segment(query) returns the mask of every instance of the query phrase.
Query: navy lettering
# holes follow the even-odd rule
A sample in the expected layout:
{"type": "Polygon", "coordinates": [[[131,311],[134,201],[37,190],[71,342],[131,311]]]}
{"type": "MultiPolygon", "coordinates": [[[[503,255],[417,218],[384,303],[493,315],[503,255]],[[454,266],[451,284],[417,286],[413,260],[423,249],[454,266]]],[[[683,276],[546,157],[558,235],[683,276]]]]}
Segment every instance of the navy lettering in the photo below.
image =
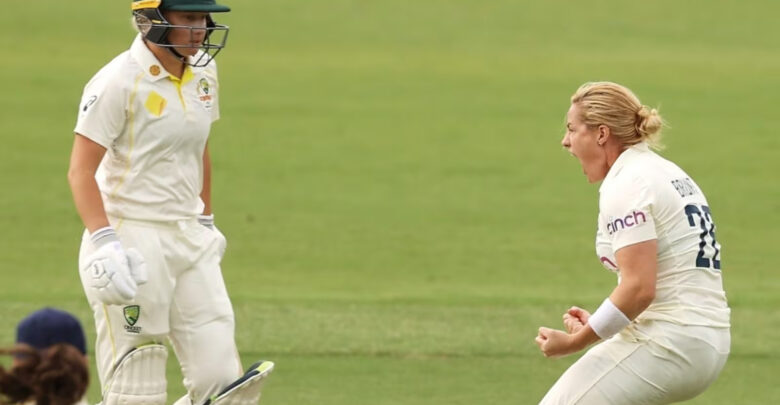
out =
{"type": "Polygon", "coordinates": [[[690,204],[685,207],[685,211],[690,227],[698,227],[703,231],[699,234],[700,240],[699,247],[699,251],[696,258],[696,267],[703,268],[712,268],[719,271],[722,265],[719,259],[720,251],[720,246],[715,238],[715,225],[711,215],[710,207],[703,205],[701,207],[701,211],[695,204],[690,204]],[[711,260],[704,255],[708,245],[712,246],[714,253],[711,260]],[[711,244],[708,244],[707,239],[708,235],[712,240],[711,244]],[[697,216],[700,221],[695,221],[697,216]]]}
{"type": "Polygon", "coordinates": [[[676,179],[671,181],[671,183],[681,197],[687,197],[699,193],[698,189],[690,178],[684,178],[682,179],[676,179]]]}

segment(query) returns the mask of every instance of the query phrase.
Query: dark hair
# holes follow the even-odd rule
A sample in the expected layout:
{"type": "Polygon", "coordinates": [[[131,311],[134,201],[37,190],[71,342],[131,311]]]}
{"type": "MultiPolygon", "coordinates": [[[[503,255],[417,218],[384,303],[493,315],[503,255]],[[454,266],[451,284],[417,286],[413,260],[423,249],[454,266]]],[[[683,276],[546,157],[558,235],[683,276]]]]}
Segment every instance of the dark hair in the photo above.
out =
{"type": "Polygon", "coordinates": [[[88,382],[88,367],[86,357],[74,346],[67,344],[55,344],[43,350],[38,350],[26,345],[18,345],[11,349],[0,349],[0,353],[15,356],[16,363],[8,372],[0,365],[0,404],[12,404],[35,400],[36,405],[71,405],[80,401],[86,393],[88,382]]]}

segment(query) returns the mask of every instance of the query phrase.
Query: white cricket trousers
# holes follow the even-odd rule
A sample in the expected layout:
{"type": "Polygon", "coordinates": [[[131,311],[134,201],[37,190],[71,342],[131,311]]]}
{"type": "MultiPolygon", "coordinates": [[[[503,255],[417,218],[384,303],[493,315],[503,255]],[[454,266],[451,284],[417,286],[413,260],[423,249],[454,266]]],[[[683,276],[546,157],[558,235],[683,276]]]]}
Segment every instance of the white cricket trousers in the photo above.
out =
{"type": "MultiPolygon", "coordinates": [[[[189,397],[196,404],[201,403],[240,376],[242,371],[234,336],[234,314],[225,286],[220,267],[220,251],[222,240],[211,230],[199,224],[196,219],[171,222],[151,222],[108,218],[118,235],[124,249],[136,247],[144,257],[149,270],[149,281],[139,287],[135,301],[127,305],[105,305],[96,298],[83,271],[79,272],[88,301],[94,312],[97,335],[95,347],[97,367],[100,381],[103,387],[113,365],[134,347],[152,342],[162,342],[168,337],[179,361],[189,397]]],[[[85,258],[95,250],[86,230],[82,239],[79,259],[79,270],[85,267],[85,258]]]]}
{"type": "Polygon", "coordinates": [[[730,349],[730,332],[728,328],[716,328],[697,326],[684,326],[662,321],[646,320],[632,323],[620,333],[592,348],[564,373],[541,401],[539,405],[654,405],[674,403],[692,398],[704,391],[717,377],[724,366],[730,349]]]}

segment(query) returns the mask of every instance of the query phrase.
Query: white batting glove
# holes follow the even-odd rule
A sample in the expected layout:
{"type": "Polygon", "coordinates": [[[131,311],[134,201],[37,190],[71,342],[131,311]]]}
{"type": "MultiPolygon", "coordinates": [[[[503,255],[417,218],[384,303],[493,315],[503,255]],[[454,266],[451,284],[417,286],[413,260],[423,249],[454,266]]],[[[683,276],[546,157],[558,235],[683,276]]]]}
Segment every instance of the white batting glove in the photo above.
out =
{"type": "Polygon", "coordinates": [[[128,248],[126,251],[131,276],[138,286],[142,285],[148,282],[148,267],[142,254],[135,248],[128,248]]]}
{"type": "Polygon", "coordinates": [[[226,238],[222,233],[216,226],[214,222],[214,214],[206,215],[200,214],[197,219],[200,224],[208,228],[216,233],[219,243],[219,255],[220,259],[224,257],[224,255],[227,246],[227,242],[226,238]]]}
{"type": "Polygon", "coordinates": [[[106,305],[118,305],[130,303],[136,296],[138,285],[148,282],[148,275],[146,263],[138,250],[133,248],[124,251],[115,232],[110,226],[98,230],[91,235],[91,241],[97,247],[96,251],[86,258],[86,267],[82,270],[87,272],[89,284],[95,291],[97,298],[106,305]]]}

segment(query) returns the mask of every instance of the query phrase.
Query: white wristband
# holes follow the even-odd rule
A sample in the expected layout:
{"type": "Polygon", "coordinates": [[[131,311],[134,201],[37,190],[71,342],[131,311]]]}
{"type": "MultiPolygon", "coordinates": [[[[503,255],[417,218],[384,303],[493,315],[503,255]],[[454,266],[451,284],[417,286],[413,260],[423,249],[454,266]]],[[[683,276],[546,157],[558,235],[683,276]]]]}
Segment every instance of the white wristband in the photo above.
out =
{"type": "Polygon", "coordinates": [[[213,230],[214,228],[214,215],[212,214],[209,215],[199,214],[197,218],[198,222],[202,225],[208,228],[213,230]]]}
{"type": "Polygon", "coordinates": [[[602,304],[589,318],[587,322],[598,336],[603,339],[607,339],[620,331],[630,324],[629,318],[615,306],[608,297],[602,304]]]}
{"type": "Polygon", "coordinates": [[[118,242],[119,239],[113,227],[107,226],[97,230],[90,235],[90,239],[93,244],[97,249],[104,245],[111,242],[118,242]]]}

